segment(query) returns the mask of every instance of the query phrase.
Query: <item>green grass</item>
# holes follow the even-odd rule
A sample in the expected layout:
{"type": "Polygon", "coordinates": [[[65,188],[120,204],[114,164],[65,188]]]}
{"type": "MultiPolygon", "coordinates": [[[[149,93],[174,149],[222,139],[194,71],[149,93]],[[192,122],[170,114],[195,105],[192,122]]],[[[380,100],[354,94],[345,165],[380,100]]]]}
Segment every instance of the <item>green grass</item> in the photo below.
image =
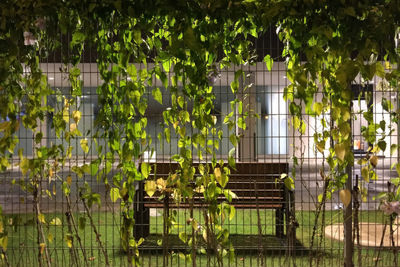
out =
{"type": "MultiPolygon", "coordinates": [[[[310,253],[311,236],[315,219],[315,213],[311,211],[296,211],[296,218],[299,224],[297,231],[297,239],[301,245],[297,247],[295,255],[288,257],[282,243],[282,249],[277,250],[267,249],[277,245],[278,240],[273,237],[275,233],[274,211],[268,210],[260,210],[260,222],[262,226],[262,234],[271,236],[271,239],[263,239],[266,248],[263,253],[265,266],[284,266],[294,262],[298,266],[310,266],[310,259],[313,258],[313,266],[334,266],[343,265],[342,260],[343,243],[325,238],[320,242],[321,229],[317,229],[317,237],[315,243],[314,250],[310,253]]],[[[8,216],[13,225],[7,227],[9,238],[7,254],[11,266],[37,266],[38,248],[36,241],[37,232],[31,214],[23,214],[16,216],[8,216]]],[[[126,266],[126,257],[120,246],[119,229],[120,221],[118,213],[104,212],[94,212],[93,216],[113,266],[126,266]]],[[[66,240],[66,234],[68,230],[65,217],[60,214],[45,214],[47,226],[45,228],[46,236],[53,240],[48,246],[54,266],[73,266],[66,240]],[[62,225],[52,225],[48,224],[56,217],[62,219],[62,225]]],[[[233,220],[225,224],[236,243],[242,245],[251,244],[257,248],[258,220],[256,210],[237,210],[233,220]]],[[[91,266],[104,266],[104,258],[100,251],[94,234],[87,220],[84,229],[79,232],[87,254],[90,259],[91,266]]],[[[249,252],[239,251],[232,262],[227,257],[225,266],[261,266],[261,258],[257,249],[249,252]]],[[[176,212],[175,220],[170,235],[176,235],[180,230],[191,234],[191,226],[186,223],[189,213],[182,210],[176,212]]],[[[141,253],[143,266],[162,266],[163,260],[162,254],[152,249],[141,253]]],[[[383,223],[385,218],[380,211],[362,211],[360,215],[360,222],[383,223]]],[[[151,233],[154,237],[163,232],[162,211],[158,211],[159,216],[151,216],[151,233]]],[[[361,251],[363,266],[374,266],[374,260],[377,256],[377,250],[363,248],[361,251]]],[[[342,211],[326,211],[325,216],[325,224],[339,223],[343,221],[342,211]]],[[[379,266],[393,266],[393,255],[391,251],[383,250],[380,255],[379,266]]],[[[193,266],[175,251],[173,256],[169,260],[171,266],[193,266]]],[[[208,257],[211,261],[209,266],[215,266],[213,255],[198,255],[197,260],[198,266],[207,266],[208,257]]],[[[203,220],[200,211],[196,210],[194,216],[202,225],[203,220]]],[[[84,214],[75,214],[75,220],[87,216],[84,214]]],[[[85,266],[81,260],[80,266],[85,266]]],[[[357,251],[354,256],[357,258],[357,251]]]]}

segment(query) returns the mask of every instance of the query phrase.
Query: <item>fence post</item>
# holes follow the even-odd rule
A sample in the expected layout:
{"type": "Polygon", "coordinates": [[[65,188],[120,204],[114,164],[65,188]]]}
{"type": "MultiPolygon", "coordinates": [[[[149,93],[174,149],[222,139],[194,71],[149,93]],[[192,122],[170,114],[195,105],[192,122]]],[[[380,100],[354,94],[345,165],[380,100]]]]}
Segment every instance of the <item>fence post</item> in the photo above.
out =
{"type": "MultiPolygon", "coordinates": [[[[352,213],[352,206],[353,201],[352,197],[350,203],[344,209],[344,267],[354,267],[353,260],[353,255],[354,247],[352,235],[353,231],[352,226],[353,226],[352,221],[353,220],[352,213]]],[[[346,168],[346,172],[348,176],[345,186],[345,189],[349,190],[349,192],[352,192],[352,167],[349,162],[346,168]]],[[[352,123],[352,115],[348,122],[350,125],[350,132],[352,133],[353,130],[352,123]]],[[[352,102],[349,108],[350,110],[350,114],[352,114],[352,102]]],[[[350,142],[352,142],[352,135],[351,133],[350,137],[350,142]]]]}

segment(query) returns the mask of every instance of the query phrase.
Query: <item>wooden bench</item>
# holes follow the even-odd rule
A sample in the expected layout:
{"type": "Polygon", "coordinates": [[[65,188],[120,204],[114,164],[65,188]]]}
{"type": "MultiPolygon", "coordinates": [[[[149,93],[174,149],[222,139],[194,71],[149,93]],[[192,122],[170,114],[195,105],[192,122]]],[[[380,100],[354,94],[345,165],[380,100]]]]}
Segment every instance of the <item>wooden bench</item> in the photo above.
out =
{"type": "MultiPolygon", "coordinates": [[[[289,220],[294,209],[294,203],[293,192],[287,189],[283,182],[280,178],[282,173],[288,173],[289,170],[288,163],[236,163],[236,169],[231,171],[229,181],[225,188],[229,189],[238,196],[232,200],[231,204],[237,209],[275,209],[275,229],[276,235],[281,237],[288,233],[289,220]],[[286,225],[286,234],[284,230],[286,225]]],[[[145,193],[143,183],[141,183],[136,196],[135,211],[136,224],[135,229],[135,238],[144,237],[149,234],[149,208],[163,208],[166,200],[159,200],[159,195],[155,195],[150,197],[145,193]]],[[[157,163],[156,171],[156,175],[152,174],[149,179],[167,178],[170,173],[174,173],[179,166],[177,163],[157,163]]],[[[205,207],[206,204],[201,193],[194,195],[193,207],[198,208],[205,207]]],[[[168,199],[168,208],[189,208],[189,203],[183,202],[177,206],[172,199],[168,199]]],[[[220,201],[226,200],[225,195],[219,196],[220,201]]],[[[197,171],[197,164],[193,164],[197,171]]]]}

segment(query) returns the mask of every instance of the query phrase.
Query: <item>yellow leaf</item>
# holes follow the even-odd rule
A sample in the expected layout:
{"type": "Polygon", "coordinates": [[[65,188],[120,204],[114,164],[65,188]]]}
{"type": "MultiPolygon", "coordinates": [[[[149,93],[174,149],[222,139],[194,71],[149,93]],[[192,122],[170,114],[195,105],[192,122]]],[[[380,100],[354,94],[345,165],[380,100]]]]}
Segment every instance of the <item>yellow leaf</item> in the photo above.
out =
{"type": "Polygon", "coordinates": [[[44,250],[46,246],[46,244],[44,243],[40,243],[40,254],[43,254],[44,250]]]}
{"type": "Polygon", "coordinates": [[[64,236],[66,237],[65,241],[66,241],[68,247],[71,248],[72,248],[73,244],[72,241],[72,237],[69,235],[64,236]]]}
{"type": "Polygon", "coordinates": [[[29,169],[29,161],[28,159],[24,157],[21,161],[20,164],[20,168],[23,175],[26,175],[29,169]]]}
{"type": "Polygon", "coordinates": [[[83,138],[80,142],[81,147],[82,149],[85,153],[88,153],[89,150],[88,141],[86,138],[84,140],[83,138]]]}
{"type": "Polygon", "coordinates": [[[44,214],[40,213],[39,215],[38,213],[38,221],[44,224],[46,223],[44,214]]]}
{"type": "Polygon", "coordinates": [[[74,132],[77,128],[77,124],[75,123],[71,123],[70,126],[70,132],[74,132]]]}
{"type": "Polygon", "coordinates": [[[166,180],[165,180],[161,178],[159,178],[159,180],[158,178],[156,182],[157,184],[157,188],[161,190],[164,190],[166,187],[166,180]]]}
{"type": "Polygon", "coordinates": [[[216,181],[220,180],[221,176],[221,171],[219,167],[218,167],[214,169],[214,172],[215,178],[218,180],[216,181]]]}
{"type": "Polygon", "coordinates": [[[216,125],[217,121],[217,117],[214,115],[210,116],[212,117],[213,124],[216,125]]]}
{"type": "Polygon", "coordinates": [[[71,158],[72,156],[72,151],[73,147],[71,146],[69,146],[67,150],[66,156],[68,157],[66,158],[71,158]]]}
{"type": "Polygon", "coordinates": [[[378,157],[376,155],[372,155],[374,156],[371,156],[370,161],[371,165],[375,168],[377,166],[378,162],[378,157]]]}
{"type": "Polygon", "coordinates": [[[323,140],[321,141],[320,141],[316,143],[316,147],[320,153],[323,153],[325,148],[325,141],[323,140]]]}
{"type": "Polygon", "coordinates": [[[345,189],[344,189],[339,192],[339,197],[341,201],[344,205],[346,207],[350,204],[351,200],[351,192],[349,190],[345,189]]]}
{"type": "Polygon", "coordinates": [[[0,125],[0,131],[4,131],[8,129],[10,127],[11,123],[11,121],[3,121],[5,122],[1,122],[0,125]]]}
{"type": "Polygon", "coordinates": [[[1,219],[0,222],[0,233],[3,233],[4,228],[3,227],[3,223],[1,219]]]}
{"type": "Polygon", "coordinates": [[[50,222],[50,225],[59,226],[63,225],[62,224],[61,220],[59,219],[61,218],[55,217],[57,218],[53,218],[50,222]]]}
{"type": "Polygon", "coordinates": [[[194,219],[191,221],[192,227],[196,232],[198,229],[199,229],[197,221],[194,219]]]}
{"type": "Polygon", "coordinates": [[[344,143],[339,143],[341,144],[337,144],[334,146],[335,152],[336,155],[339,160],[344,161],[344,160],[346,153],[346,147],[344,143]]]}
{"type": "Polygon", "coordinates": [[[67,180],[67,183],[70,187],[72,183],[72,177],[70,176],[68,176],[66,180],[67,180]]]}
{"type": "Polygon", "coordinates": [[[63,119],[67,124],[69,121],[69,112],[68,108],[65,108],[63,111],[63,119]]]}
{"type": "Polygon", "coordinates": [[[361,171],[361,174],[364,180],[368,183],[370,181],[369,174],[369,170],[367,166],[364,166],[361,171]]]}
{"type": "Polygon", "coordinates": [[[200,186],[195,188],[194,191],[198,193],[202,193],[206,190],[204,190],[204,186],[202,185],[200,186]]]}
{"type": "Polygon", "coordinates": [[[214,171],[215,178],[218,178],[216,177],[220,178],[221,176],[221,170],[218,166],[218,168],[215,168],[214,171]]]}
{"type": "Polygon", "coordinates": [[[313,108],[314,112],[319,116],[322,113],[323,109],[323,104],[318,102],[316,102],[313,104],[313,108]]]}
{"type": "Polygon", "coordinates": [[[153,196],[156,191],[157,186],[155,181],[151,180],[147,180],[149,181],[146,181],[145,186],[145,190],[147,194],[151,197],[153,196]]]}
{"type": "Polygon", "coordinates": [[[49,233],[47,236],[48,241],[51,243],[53,242],[54,237],[52,233],[49,233]]]}
{"type": "Polygon", "coordinates": [[[54,176],[54,172],[52,168],[50,168],[49,171],[49,175],[50,181],[53,176],[54,176]]]}
{"type": "Polygon", "coordinates": [[[7,250],[8,242],[8,236],[2,236],[4,237],[0,238],[0,245],[3,249],[4,251],[7,250]]]}
{"type": "Polygon", "coordinates": [[[207,242],[207,233],[206,229],[204,229],[202,235],[204,240],[207,242]]]}
{"type": "Polygon", "coordinates": [[[80,121],[81,117],[81,112],[77,110],[76,110],[72,112],[72,116],[76,124],[77,123],[80,121]]]}

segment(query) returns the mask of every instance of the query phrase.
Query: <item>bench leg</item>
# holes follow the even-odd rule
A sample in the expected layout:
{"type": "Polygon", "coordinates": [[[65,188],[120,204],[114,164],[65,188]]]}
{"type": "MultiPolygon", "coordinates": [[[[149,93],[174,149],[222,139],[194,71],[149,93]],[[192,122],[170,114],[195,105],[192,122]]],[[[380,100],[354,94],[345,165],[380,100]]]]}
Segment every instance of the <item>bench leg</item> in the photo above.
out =
{"type": "Polygon", "coordinates": [[[135,197],[134,206],[134,215],[135,223],[134,228],[133,230],[135,239],[137,240],[143,237],[144,238],[148,236],[149,235],[149,231],[150,215],[149,208],[144,207],[144,184],[143,182],[139,182],[135,197]]]}
{"type": "Polygon", "coordinates": [[[277,209],[275,210],[276,214],[276,222],[275,220],[276,228],[276,236],[279,237],[283,237],[284,233],[284,213],[283,209],[277,209]]]}

